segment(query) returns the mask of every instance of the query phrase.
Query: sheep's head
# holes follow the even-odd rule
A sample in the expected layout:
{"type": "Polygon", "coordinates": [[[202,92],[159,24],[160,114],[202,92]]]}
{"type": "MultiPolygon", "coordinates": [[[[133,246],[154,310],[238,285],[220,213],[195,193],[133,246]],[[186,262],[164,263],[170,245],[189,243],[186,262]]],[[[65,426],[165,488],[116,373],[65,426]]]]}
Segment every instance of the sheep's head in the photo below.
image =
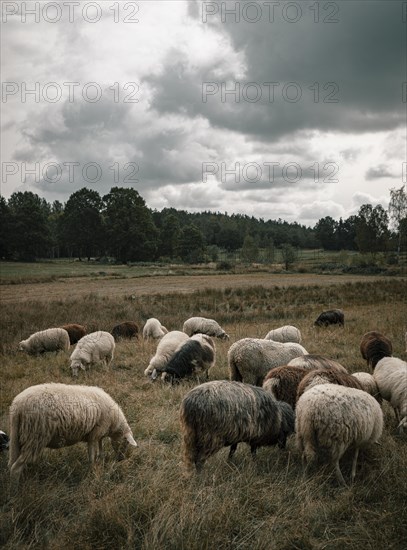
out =
{"type": "Polygon", "coordinates": [[[85,370],[85,366],[83,365],[81,361],[75,360],[74,359],[71,363],[71,367],[72,375],[74,376],[78,376],[78,371],[80,367],[83,370],[85,370]]]}
{"type": "Polygon", "coordinates": [[[21,351],[26,351],[27,347],[27,340],[24,340],[19,343],[19,347],[18,350],[21,351]]]}
{"type": "Polygon", "coordinates": [[[219,338],[223,340],[229,340],[230,338],[230,336],[225,332],[223,332],[220,336],[219,338]]]}
{"type": "Polygon", "coordinates": [[[118,434],[113,434],[110,436],[112,445],[114,450],[116,454],[116,459],[120,461],[126,458],[129,454],[131,448],[139,446],[136,441],[135,441],[131,432],[127,432],[124,436],[122,433],[118,434]]]}

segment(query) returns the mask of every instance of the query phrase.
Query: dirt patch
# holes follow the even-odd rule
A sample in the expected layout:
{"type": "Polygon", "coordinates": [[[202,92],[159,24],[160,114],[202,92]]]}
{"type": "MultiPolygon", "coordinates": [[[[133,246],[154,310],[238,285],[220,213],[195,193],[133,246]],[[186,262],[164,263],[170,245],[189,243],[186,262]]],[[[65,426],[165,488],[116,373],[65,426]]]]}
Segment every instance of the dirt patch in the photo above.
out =
{"type": "Polygon", "coordinates": [[[46,301],[92,294],[100,296],[116,296],[120,297],[135,295],[178,293],[189,293],[206,288],[214,289],[248,287],[261,285],[267,288],[275,286],[282,286],[315,285],[323,286],[373,280],[373,276],[341,275],[281,274],[258,273],[254,274],[231,274],[207,276],[172,276],[142,277],[126,279],[98,280],[86,278],[74,278],[44,283],[13,285],[3,285],[0,289],[0,302],[11,302],[33,300],[46,301]]]}

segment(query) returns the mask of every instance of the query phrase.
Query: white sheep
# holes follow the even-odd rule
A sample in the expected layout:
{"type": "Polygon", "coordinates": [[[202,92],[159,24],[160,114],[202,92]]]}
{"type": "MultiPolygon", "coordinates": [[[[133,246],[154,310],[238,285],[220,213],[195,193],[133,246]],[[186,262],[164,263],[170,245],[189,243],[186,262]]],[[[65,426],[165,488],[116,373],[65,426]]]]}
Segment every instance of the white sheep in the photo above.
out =
{"type": "Polygon", "coordinates": [[[144,372],[144,376],[151,376],[154,371],[161,373],[171,358],[187,339],[189,338],[183,331],[171,331],[165,334],[158,344],[155,355],[152,357],[148,366],[144,372]]]}
{"type": "Polygon", "coordinates": [[[228,355],[228,360],[230,380],[241,381],[254,385],[261,386],[266,375],[270,369],[287,364],[292,359],[301,355],[307,354],[306,349],[299,344],[293,343],[281,343],[270,340],[251,338],[244,338],[236,342],[229,348],[228,355]]]}
{"type": "Polygon", "coordinates": [[[337,479],[340,484],[346,485],[339,466],[339,461],[349,447],[355,448],[352,466],[351,478],[352,482],[355,477],[358,454],[361,447],[377,442],[383,431],[383,414],[380,406],[374,398],[363,390],[332,384],[320,384],[304,392],[297,402],[295,430],[297,446],[302,455],[304,466],[315,460],[317,456],[329,458],[330,462],[334,467],[337,479]]]}
{"type": "Polygon", "coordinates": [[[269,331],[265,337],[267,339],[282,343],[290,342],[297,343],[301,343],[301,334],[300,330],[296,327],[291,325],[286,325],[279,328],[269,331]]]}
{"type": "Polygon", "coordinates": [[[19,350],[24,351],[32,355],[34,355],[46,352],[57,351],[68,351],[70,346],[70,341],[68,332],[62,328],[51,328],[34,333],[28,339],[24,340],[19,343],[19,350]]]}
{"type": "Polygon", "coordinates": [[[215,320],[202,317],[191,317],[184,323],[183,327],[183,331],[190,336],[199,333],[205,334],[209,336],[216,337],[222,339],[229,339],[229,335],[225,332],[215,320]]]}
{"type": "Polygon", "coordinates": [[[37,462],[45,448],[55,449],[72,445],[79,442],[87,442],[89,460],[92,465],[102,450],[102,439],[109,436],[118,459],[123,459],[128,446],[137,446],[130,428],[120,407],[105,391],[98,387],[52,383],[30,386],[15,397],[10,408],[10,448],[9,463],[12,479],[18,481],[25,464],[37,462]]]}
{"type": "Polygon", "coordinates": [[[87,366],[100,362],[104,363],[107,368],[112,360],[114,355],[115,345],[114,337],[108,332],[102,331],[96,331],[81,338],[78,342],[75,349],[70,357],[71,363],[71,368],[73,376],[77,376],[79,367],[85,371],[87,366]]]}
{"type": "Polygon", "coordinates": [[[398,424],[398,429],[400,433],[407,432],[407,363],[399,358],[393,357],[384,357],[377,363],[373,373],[373,376],[377,384],[380,394],[385,400],[389,401],[394,410],[398,424]]]}
{"type": "Polygon", "coordinates": [[[160,322],[157,318],[149,318],[146,322],[143,329],[143,339],[147,340],[148,338],[157,339],[162,338],[168,331],[160,322]]]}
{"type": "Polygon", "coordinates": [[[365,372],[356,372],[351,375],[356,378],[359,382],[364,390],[371,395],[381,404],[382,400],[377,384],[372,374],[365,372]]]}

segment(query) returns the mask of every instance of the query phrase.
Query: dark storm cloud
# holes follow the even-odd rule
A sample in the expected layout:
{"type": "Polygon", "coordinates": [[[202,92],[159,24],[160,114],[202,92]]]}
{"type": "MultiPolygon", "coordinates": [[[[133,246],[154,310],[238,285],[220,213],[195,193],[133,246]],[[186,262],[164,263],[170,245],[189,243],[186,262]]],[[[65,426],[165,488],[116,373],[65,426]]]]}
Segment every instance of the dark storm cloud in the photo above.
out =
{"type": "MultiPolygon", "coordinates": [[[[405,37],[405,25],[402,20],[402,2],[351,2],[327,3],[338,6],[337,23],[323,23],[325,2],[319,2],[321,17],[319,24],[313,21],[312,2],[293,2],[301,8],[302,17],[295,24],[285,21],[280,12],[285,2],[278,3],[273,23],[269,22],[264,2],[258,2],[263,16],[257,23],[240,22],[235,24],[233,16],[227,16],[225,24],[221,22],[221,2],[218,14],[207,17],[207,25],[226,35],[232,42],[234,49],[243,55],[247,69],[244,78],[238,77],[230,71],[219,74],[219,67],[197,68],[189,65],[177,56],[168,56],[165,70],[160,76],[149,79],[155,90],[152,106],[161,113],[174,112],[206,117],[213,126],[231,130],[267,141],[302,130],[357,132],[391,130],[405,123],[405,107],[402,103],[401,92],[405,37]],[[221,89],[223,84],[230,91],[237,82],[240,86],[240,95],[226,94],[222,101],[221,89]],[[252,87],[246,89],[246,96],[258,97],[258,101],[245,100],[243,87],[252,82],[252,87]],[[207,94],[209,82],[220,88],[217,93],[207,94]],[[283,89],[291,81],[291,88],[283,89]]],[[[229,9],[236,5],[243,6],[246,2],[225,2],[229,9]]]]}

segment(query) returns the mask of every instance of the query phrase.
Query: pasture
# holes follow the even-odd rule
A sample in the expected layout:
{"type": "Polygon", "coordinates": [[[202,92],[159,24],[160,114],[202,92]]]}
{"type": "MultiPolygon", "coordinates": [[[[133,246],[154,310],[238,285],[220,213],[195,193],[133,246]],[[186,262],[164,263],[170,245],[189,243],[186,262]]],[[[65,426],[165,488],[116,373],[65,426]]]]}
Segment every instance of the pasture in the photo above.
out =
{"type": "MultiPolygon", "coordinates": [[[[115,463],[109,442],[105,440],[105,458],[90,472],[85,444],[46,452],[38,464],[29,467],[18,494],[10,497],[6,453],[1,454],[1,504],[0,545],[10,549],[56,549],[76,547],[82,549],[242,549],[286,550],[403,549],[407,539],[407,510],[404,502],[407,492],[407,438],[396,434],[394,411],[384,402],[385,430],[379,445],[360,453],[354,486],[339,489],[330,469],[319,467],[304,479],[300,459],[291,436],[284,452],[275,447],[259,449],[254,463],[248,447],[241,443],[232,462],[227,462],[227,448],[209,459],[201,475],[188,480],[182,476],[181,447],[178,413],[182,396],[197,383],[189,380],[173,387],[148,381],[142,374],[156,348],[156,342],[119,341],[112,367],[108,370],[98,366],[71,379],[68,353],[31,357],[17,351],[18,342],[33,332],[69,322],[85,324],[90,332],[97,329],[110,331],[116,323],[130,319],[142,326],[148,317],[157,317],[170,330],[181,329],[185,318],[195,315],[215,318],[232,338],[229,342],[216,340],[217,358],[209,379],[228,379],[227,354],[230,344],[243,337],[263,337],[270,329],[290,323],[300,328],[306,350],[338,360],[351,372],[368,371],[359,351],[360,338],[367,330],[380,330],[393,341],[394,355],[406,359],[404,333],[407,327],[407,280],[398,278],[292,275],[242,275],[149,277],[138,286],[140,279],[105,280],[94,274],[86,278],[2,285],[0,428],[8,432],[7,410],[14,396],[30,385],[52,381],[96,385],[106,390],[122,407],[139,446],[126,461],[115,463]],[[316,329],[312,323],[322,310],[340,306],[345,311],[345,326],[316,329]]],[[[348,480],[351,463],[345,455],[341,469],[348,480]]]]}

